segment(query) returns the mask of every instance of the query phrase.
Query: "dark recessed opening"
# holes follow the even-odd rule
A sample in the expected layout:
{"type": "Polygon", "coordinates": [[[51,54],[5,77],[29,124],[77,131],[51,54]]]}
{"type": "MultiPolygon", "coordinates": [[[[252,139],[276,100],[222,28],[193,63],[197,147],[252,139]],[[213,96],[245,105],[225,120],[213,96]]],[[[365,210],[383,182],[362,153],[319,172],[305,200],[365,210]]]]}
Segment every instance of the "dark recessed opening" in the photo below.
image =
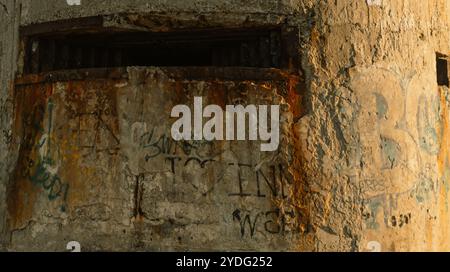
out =
{"type": "Polygon", "coordinates": [[[74,69],[123,67],[128,66],[181,66],[244,67],[279,68],[288,68],[299,61],[295,59],[295,54],[290,50],[294,37],[286,37],[280,28],[271,29],[239,29],[183,31],[158,33],[140,32],[75,33],[30,36],[25,39],[25,49],[24,70],[25,74],[74,69]]]}
{"type": "Polygon", "coordinates": [[[449,87],[448,58],[448,57],[442,54],[438,53],[436,55],[437,75],[437,81],[439,86],[445,86],[449,87]]]}

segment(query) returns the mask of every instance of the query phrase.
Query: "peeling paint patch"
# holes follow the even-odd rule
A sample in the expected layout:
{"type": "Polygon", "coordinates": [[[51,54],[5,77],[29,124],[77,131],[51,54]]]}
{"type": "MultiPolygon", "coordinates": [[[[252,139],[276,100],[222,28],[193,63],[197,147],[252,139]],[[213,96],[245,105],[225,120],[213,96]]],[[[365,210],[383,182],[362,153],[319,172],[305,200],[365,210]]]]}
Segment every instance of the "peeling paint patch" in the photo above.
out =
{"type": "Polygon", "coordinates": [[[366,0],[366,3],[370,6],[381,6],[382,4],[382,0],[366,0]]]}
{"type": "Polygon", "coordinates": [[[78,6],[81,5],[81,0],[66,0],[66,1],[69,6],[74,6],[74,5],[78,6]]]}
{"type": "Polygon", "coordinates": [[[376,241],[370,241],[367,245],[367,250],[370,252],[380,252],[382,251],[382,247],[380,243],[376,241]]]}

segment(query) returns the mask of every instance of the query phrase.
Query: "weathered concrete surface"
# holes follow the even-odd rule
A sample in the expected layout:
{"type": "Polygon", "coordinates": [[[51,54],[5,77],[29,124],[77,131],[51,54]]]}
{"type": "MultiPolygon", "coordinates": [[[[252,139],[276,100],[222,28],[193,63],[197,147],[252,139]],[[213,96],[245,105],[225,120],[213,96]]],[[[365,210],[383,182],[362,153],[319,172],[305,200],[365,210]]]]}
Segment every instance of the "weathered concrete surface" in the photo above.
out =
{"type": "MultiPolygon", "coordinates": [[[[300,27],[299,51],[307,87],[301,95],[307,98],[306,117],[289,119],[284,149],[280,159],[289,166],[287,178],[292,185],[288,206],[295,207],[295,238],[264,233],[266,226],[257,228],[254,237],[242,236],[238,217],[245,221],[245,212],[229,216],[232,207],[253,208],[262,211],[284,206],[276,201],[246,198],[238,203],[225,201],[226,188],[208,198],[194,195],[171,195],[166,185],[171,175],[154,174],[147,176],[145,172],[160,169],[162,160],[147,166],[131,136],[152,131],[151,116],[163,110],[152,103],[149,107],[126,105],[140,100],[130,95],[143,93],[147,75],[135,80],[78,83],[79,93],[91,98],[63,96],[69,90],[68,83],[40,85],[41,91],[35,87],[18,87],[16,102],[43,105],[39,123],[48,125],[49,98],[54,98],[62,133],[54,125],[47,139],[41,132],[30,135],[35,144],[52,138],[67,153],[64,159],[58,151],[48,152],[59,167],[52,175],[60,176],[61,185],[70,184],[66,200],[48,198],[52,192],[35,186],[30,179],[18,178],[25,161],[20,137],[8,150],[6,140],[2,138],[2,181],[9,176],[8,211],[8,250],[64,250],[64,239],[80,239],[90,250],[197,249],[355,251],[365,251],[370,241],[375,241],[386,251],[448,250],[450,245],[448,203],[450,171],[449,136],[449,90],[445,87],[438,88],[436,80],[435,52],[449,54],[449,0],[341,1],[172,1],[81,1],[81,6],[69,6],[64,0],[49,0],[44,3],[35,1],[20,1],[23,7],[8,15],[0,5],[2,28],[1,53],[2,101],[14,101],[8,82],[14,72],[17,28],[13,22],[19,18],[22,25],[82,16],[142,12],[158,20],[130,21],[153,30],[165,30],[169,27],[234,26],[286,23],[300,27]],[[61,122],[70,116],[70,110],[62,108],[77,100],[90,101],[97,107],[116,104],[116,121],[105,117],[106,126],[119,135],[120,151],[87,152],[85,157],[76,155],[70,142],[74,134],[68,133],[71,122],[61,122]],[[40,100],[32,100],[29,93],[21,100],[17,98],[28,88],[32,88],[40,100]],[[139,109],[146,109],[142,120],[136,120],[139,109]],[[98,89],[106,84],[111,92],[102,93],[98,89]],[[128,108],[130,116],[121,116],[128,108]],[[31,197],[23,197],[27,191],[31,197]]],[[[10,122],[33,109],[23,103],[21,110],[15,109],[15,119],[7,112],[2,114],[2,127],[8,131],[10,122]]],[[[211,175],[233,169],[228,163],[238,161],[224,154],[220,164],[207,171],[211,175]]],[[[245,162],[257,162],[260,154],[249,156],[251,146],[237,147],[245,162]]],[[[101,131],[101,149],[109,150],[118,140],[101,131]]],[[[197,168],[177,177],[183,180],[206,181],[190,175],[203,173],[197,168]]],[[[18,1],[3,1],[8,11],[20,6],[18,1]]],[[[88,127],[99,123],[93,118],[86,118],[81,124],[88,127]]],[[[210,89],[207,84],[186,89],[206,92],[210,89]]],[[[208,185],[199,183],[186,190],[201,189],[208,190],[208,185]]],[[[121,24],[120,17],[111,16],[110,24],[121,24]]],[[[28,151],[39,159],[39,150],[33,147],[28,151]]],[[[94,137],[89,128],[85,140],[94,137]]],[[[139,75],[139,71],[134,70],[127,75],[139,75]]],[[[224,149],[213,147],[208,152],[224,149]]],[[[88,102],[79,107],[90,107],[88,102]]],[[[165,132],[161,127],[158,137],[165,132]]],[[[172,99],[163,100],[161,106],[172,99]]]]}
{"type": "Polygon", "coordinates": [[[379,242],[384,250],[400,251],[407,250],[448,250],[448,157],[448,88],[438,89],[436,82],[435,52],[449,53],[448,20],[448,1],[381,1],[381,6],[368,6],[365,1],[339,1],[336,5],[322,3],[316,27],[312,29],[312,47],[309,55],[315,79],[311,88],[313,109],[312,115],[301,122],[306,125],[307,145],[311,149],[310,159],[306,164],[309,169],[308,173],[316,173],[308,178],[319,191],[313,195],[317,208],[312,209],[313,225],[329,226],[337,236],[319,231],[318,240],[325,240],[323,247],[317,248],[327,250],[334,244],[336,249],[343,249],[340,237],[347,235],[357,237],[359,251],[364,249],[370,240],[379,242]],[[357,232],[354,223],[361,224],[357,232]],[[323,160],[318,155],[324,153],[323,160]],[[347,222],[355,222],[346,226],[347,222]]]}
{"type": "Polygon", "coordinates": [[[19,8],[17,1],[0,1],[0,124],[1,128],[0,143],[0,221],[0,249],[6,249],[8,241],[8,231],[6,225],[7,216],[6,201],[6,189],[9,178],[9,170],[15,160],[10,160],[8,150],[8,146],[11,141],[12,131],[11,131],[13,104],[12,96],[13,76],[13,71],[15,71],[17,62],[15,57],[18,51],[18,47],[14,45],[18,44],[18,35],[19,17],[16,15],[19,8]]]}
{"type": "Polygon", "coordinates": [[[294,203],[289,168],[293,141],[288,140],[292,134],[293,115],[288,108],[298,105],[294,79],[284,78],[266,81],[210,80],[188,80],[182,69],[131,68],[116,79],[101,79],[16,85],[16,113],[14,132],[20,145],[19,158],[8,199],[11,230],[16,230],[12,236],[12,248],[16,250],[56,250],[71,239],[78,241],[87,249],[126,250],[225,250],[232,249],[251,250],[257,248],[264,250],[288,249],[295,245],[292,241],[298,233],[298,217],[294,203]],[[241,142],[174,142],[170,134],[172,121],[167,114],[179,103],[193,106],[194,96],[203,96],[204,104],[231,105],[241,102],[257,105],[281,105],[282,146],[278,152],[259,152],[259,143],[241,142]]]}

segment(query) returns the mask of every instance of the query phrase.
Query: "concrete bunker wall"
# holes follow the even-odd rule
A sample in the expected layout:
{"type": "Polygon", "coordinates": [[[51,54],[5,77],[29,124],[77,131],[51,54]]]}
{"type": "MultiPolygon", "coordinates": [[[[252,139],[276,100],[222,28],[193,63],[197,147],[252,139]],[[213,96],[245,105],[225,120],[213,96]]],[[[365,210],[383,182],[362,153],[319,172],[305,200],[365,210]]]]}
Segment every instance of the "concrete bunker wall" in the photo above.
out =
{"type": "MultiPolygon", "coordinates": [[[[56,250],[69,241],[78,240],[86,250],[244,250],[296,250],[301,222],[295,196],[292,167],[294,154],[293,125],[303,114],[301,93],[304,83],[298,65],[298,37],[286,22],[270,22],[258,20],[249,25],[211,23],[200,26],[192,17],[172,28],[166,20],[177,21],[170,17],[158,19],[162,26],[145,25],[147,33],[155,33],[150,37],[145,37],[143,21],[156,19],[153,15],[119,14],[60,21],[21,27],[21,53],[14,93],[15,120],[13,126],[13,146],[18,147],[18,158],[8,192],[8,207],[11,249],[56,250]],[[193,105],[194,96],[203,96],[205,104],[228,105],[281,105],[281,146],[276,152],[260,152],[259,144],[248,141],[217,142],[191,141],[174,142],[170,135],[170,110],[178,104],[193,105]],[[126,58],[139,48],[112,47],[112,36],[116,42],[125,33],[138,43],[160,39],[167,40],[181,51],[189,47],[191,40],[231,40],[237,46],[235,63],[228,63],[226,48],[216,50],[199,67],[184,56],[161,63],[172,67],[164,68],[149,67],[107,68],[111,66],[135,65],[140,59],[126,58]],[[99,48],[97,58],[89,46],[106,43],[91,41],[106,32],[109,48],[99,48]],[[115,60],[118,49],[123,63],[103,61],[104,52],[113,52],[107,57],[115,60]],[[255,43],[245,40],[264,29],[270,30],[266,36],[256,37],[255,43]],[[82,33],[99,33],[89,38],[79,38],[82,33]],[[58,43],[72,38],[73,42],[67,47],[58,43]],[[156,38],[164,27],[164,37],[156,38]],[[244,37],[239,31],[251,31],[244,37]],[[229,31],[221,36],[221,28],[229,31]],[[205,34],[198,33],[213,28],[205,34]]],[[[207,47],[198,57],[208,54],[207,47]]]]}

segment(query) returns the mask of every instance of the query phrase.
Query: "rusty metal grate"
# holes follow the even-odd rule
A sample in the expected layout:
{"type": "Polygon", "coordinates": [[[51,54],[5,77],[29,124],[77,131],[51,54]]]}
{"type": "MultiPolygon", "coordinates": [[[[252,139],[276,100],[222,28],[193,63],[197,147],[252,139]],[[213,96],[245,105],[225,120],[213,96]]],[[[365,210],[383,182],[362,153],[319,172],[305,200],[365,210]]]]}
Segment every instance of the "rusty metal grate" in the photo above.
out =
{"type": "Polygon", "coordinates": [[[135,66],[175,66],[179,67],[194,66],[229,67],[289,68],[292,63],[299,63],[294,59],[296,54],[289,49],[294,43],[296,38],[291,35],[285,35],[281,28],[268,28],[264,29],[222,29],[168,32],[159,33],[143,32],[64,33],[26,36],[25,43],[24,74],[30,74],[62,70],[93,68],[105,68],[135,66]]]}

